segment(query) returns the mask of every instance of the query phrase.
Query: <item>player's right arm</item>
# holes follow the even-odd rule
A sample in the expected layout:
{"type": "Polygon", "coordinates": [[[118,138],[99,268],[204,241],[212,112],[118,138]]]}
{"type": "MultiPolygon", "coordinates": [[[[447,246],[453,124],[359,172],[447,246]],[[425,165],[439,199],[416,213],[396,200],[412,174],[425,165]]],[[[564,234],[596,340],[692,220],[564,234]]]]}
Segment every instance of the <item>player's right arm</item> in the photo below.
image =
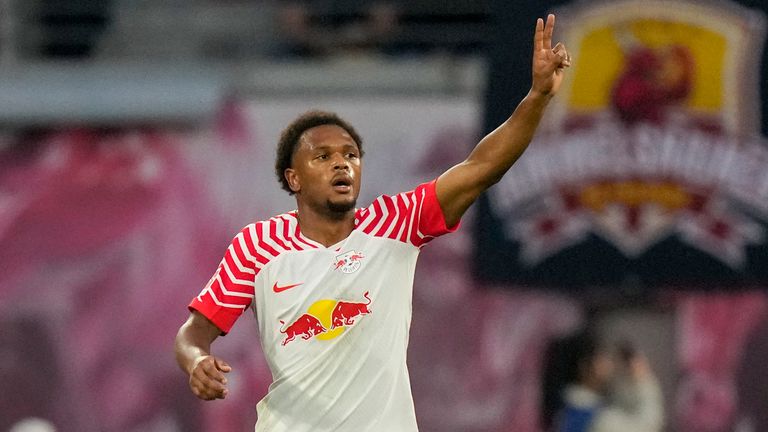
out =
{"type": "Polygon", "coordinates": [[[258,257],[262,257],[255,246],[259,241],[255,234],[261,229],[251,223],[234,237],[215,273],[203,290],[189,305],[191,313],[188,319],[178,331],[175,342],[175,351],[177,362],[182,370],[188,374],[190,388],[197,397],[206,400],[223,398],[227,395],[225,374],[232,369],[226,362],[210,354],[211,343],[220,335],[226,334],[244,310],[249,307],[254,297],[255,277],[260,267],[257,263],[258,257]]]}
{"type": "Polygon", "coordinates": [[[224,374],[231,371],[231,367],[224,361],[210,354],[211,343],[222,333],[219,328],[197,311],[192,311],[186,322],[180,327],[175,340],[175,353],[177,362],[183,371],[189,375],[189,385],[193,393],[199,398],[204,400],[223,399],[228,393],[226,388],[227,380],[224,374]]]}

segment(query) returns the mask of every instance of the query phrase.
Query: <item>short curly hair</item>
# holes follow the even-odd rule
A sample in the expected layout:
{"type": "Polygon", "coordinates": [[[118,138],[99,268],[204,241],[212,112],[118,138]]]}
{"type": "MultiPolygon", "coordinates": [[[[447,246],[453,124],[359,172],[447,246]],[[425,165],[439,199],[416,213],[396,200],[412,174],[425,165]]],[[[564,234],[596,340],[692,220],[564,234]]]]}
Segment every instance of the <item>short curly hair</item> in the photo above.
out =
{"type": "Polygon", "coordinates": [[[360,152],[360,156],[363,157],[362,139],[354,128],[347,122],[341,118],[336,113],[317,110],[313,110],[304,113],[291,122],[282,132],[278,143],[276,156],[275,171],[279,182],[284,190],[293,196],[294,192],[291,189],[284,175],[286,169],[290,168],[293,154],[294,154],[303,133],[314,127],[325,125],[335,125],[344,129],[356,143],[360,152]]]}

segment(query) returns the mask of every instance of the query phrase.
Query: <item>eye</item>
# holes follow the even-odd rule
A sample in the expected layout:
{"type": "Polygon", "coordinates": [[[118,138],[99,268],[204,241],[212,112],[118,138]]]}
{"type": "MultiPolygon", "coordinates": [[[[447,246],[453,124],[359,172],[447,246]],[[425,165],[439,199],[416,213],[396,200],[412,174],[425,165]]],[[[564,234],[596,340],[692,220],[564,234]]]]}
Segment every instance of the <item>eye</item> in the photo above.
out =
{"type": "Polygon", "coordinates": [[[325,160],[329,157],[328,156],[327,154],[321,154],[316,157],[316,158],[321,160],[325,160]]]}
{"type": "Polygon", "coordinates": [[[357,157],[359,156],[355,153],[352,152],[347,154],[348,158],[353,159],[359,158],[357,157]]]}

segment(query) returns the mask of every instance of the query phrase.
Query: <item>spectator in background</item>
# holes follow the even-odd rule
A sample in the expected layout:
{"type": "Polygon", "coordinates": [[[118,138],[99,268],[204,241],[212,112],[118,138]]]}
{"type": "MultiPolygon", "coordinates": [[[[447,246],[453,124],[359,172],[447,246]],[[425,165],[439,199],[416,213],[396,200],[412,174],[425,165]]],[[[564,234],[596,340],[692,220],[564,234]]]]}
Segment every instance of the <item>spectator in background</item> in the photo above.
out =
{"type": "Polygon", "coordinates": [[[739,419],[735,430],[739,432],[753,432],[768,431],[768,410],[766,410],[766,388],[768,388],[768,376],[765,372],[764,364],[768,354],[768,313],[766,313],[762,321],[758,323],[749,336],[741,354],[741,362],[736,378],[739,403],[739,419]]]}
{"type": "Polygon", "coordinates": [[[618,356],[603,347],[591,333],[585,332],[562,341],[554,352],[561,357],[560,362],[566,385],[560,396],[559,409],[549,429],[558,432],[660,432],[663,427],[663,400],[659,385],[646,359],[627,344],[619,349],[618,356]]]}
{"type": "Polygon", "coordinates": [[[0,431],[21,431],[44,430],[32,428],[46,423],[53,427],[49,422],[42,422],[42,418],[55,419],[57,412],[64,411],[63,406],[56,406],[53,400],[63,383],[60,376],[55,339],[46,326],[46,321],[43,317],[7,314],[0,318],[0,380],[4,389],[0,395],[0,431]]]}
{"type": "Polygon", "coordinates": [[[301,1],[294,1],[285,2],[278,11],[278,24],[284,45],[282,53],[292,56],[319,57],[337,54],[354,54],[371,52],[377,50],[385,50],[396,34],[398,27],[398,11],[394,4],[383,1],[327,1],[323,2],[307,0],[301,1]]]}

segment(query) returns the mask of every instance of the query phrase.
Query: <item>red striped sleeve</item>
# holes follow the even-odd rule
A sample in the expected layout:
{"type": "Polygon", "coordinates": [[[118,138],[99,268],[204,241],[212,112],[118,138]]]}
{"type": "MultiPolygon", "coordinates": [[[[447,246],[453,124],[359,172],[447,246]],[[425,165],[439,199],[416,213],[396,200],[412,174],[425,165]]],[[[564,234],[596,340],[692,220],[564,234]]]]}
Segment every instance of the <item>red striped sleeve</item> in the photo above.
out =
{"type": "MultiPolygon", "coordinates": [[[[402,242],[406,242],[410,238],[410,234],[413,228],[414,219],[409,211],[408,215],[409,215],[405,224],[405,228],[402,233],[400,239],[402,242]]],[[[415,194],[405,194],[404,198],[406,201],[406,205],[408,209],[416,205],[416,201],[415,194]]]]}
{"type": "Polygon", "coordinates": [[[406,228],[410,219],[410,215],[408,212],[408,206],[406,194],[399,194],[396,198],[396,202],[398,215],[400,215],[395,222],[394,226],[388,237],[392,239],[404,239],[405,228],[406,228]]]}
{"type": "Polygon", "coordinates": [[[436,180],[420,185],[414,190],[393,197],[384,195],[376,199],[373,204],[363,211],[366,212],[365,217],[361,217],[357,227],[367,234],[399,240],[417,247],[421,247],[435,237],[454,231],[459,228],[459,223],[450,228],[446,226],[445,218],[436,196],[435,188],[436,180]]]}
{"type": "Polygon", "coordinates": [[[282,216],[279,218],[282,224],[282,238],[287,240],[290,244],[292,249],[300,251],[304,249],[298,242],[298,241],[294,239],[290,232],[290,221],[284,216],[282,216]]]}
{"type": "Polygon", "coordinates": [[[368,216],[366,216],[364,221],[359,226],[360,229],[367,234],[371,234],[376,227],[382,219],[384,215],[382,209],[381,202],[383,199],[383,197],[378,197],[371,205],[367,210],[368,216]]]}
{"type": "Polygon", "coordinates": [[[257,234],[255,244],[257,252],[271,260],[273,258],[279,255],[279,251],[277,250],[264,240],[269,237],[272,240],[274,240],[269,233],[264,233],[263,230],[267,226],[264,222],[260,222],[259,225],[264,224],[264,227],[258,225],[255,229],[257,234]]]}
{"type": "Polygon", "coordinates": [[[216,325],[225,334],[229,332],[233,324],[239,317],[251,304],[254,299],[255,278],[259,271],[267,261],[261,261],[264,257],[256,253],[253,236],[257,231],[252,223],[243,229],[233,239],[215,273],[203,290],[189,304],[189,309],[198,311],[216,325]]]}
{"type": "Polygon", "coordinates": [[[284,240],[286,240],[282,236],[282,230],[278,230],[278,224],[279,218],[274,218],[269,221],[269,228],[270,238],[281,248],[285,250],[289,249],[284,240]]]}
{"type": "Polygon", "coordinates": [[[384,236],[393,225],[397,223],[397,219],[396,218],[397,214],[393,198],[389,196],[382,196],[382,201],[384,205],[383,213],[385,214],[385,218],[379,229],[376,233],[375,236],[379,237],[384,236]]]}
{"type": "Polygon", "coordinates": [[[254,259],[257,263],[257,268],[267,264],[271,258],[269,255],[258,251],[256,247],[256,243],[250,235],[245,242],[245,251],[249,251],[253,255],[254,259]]]}

